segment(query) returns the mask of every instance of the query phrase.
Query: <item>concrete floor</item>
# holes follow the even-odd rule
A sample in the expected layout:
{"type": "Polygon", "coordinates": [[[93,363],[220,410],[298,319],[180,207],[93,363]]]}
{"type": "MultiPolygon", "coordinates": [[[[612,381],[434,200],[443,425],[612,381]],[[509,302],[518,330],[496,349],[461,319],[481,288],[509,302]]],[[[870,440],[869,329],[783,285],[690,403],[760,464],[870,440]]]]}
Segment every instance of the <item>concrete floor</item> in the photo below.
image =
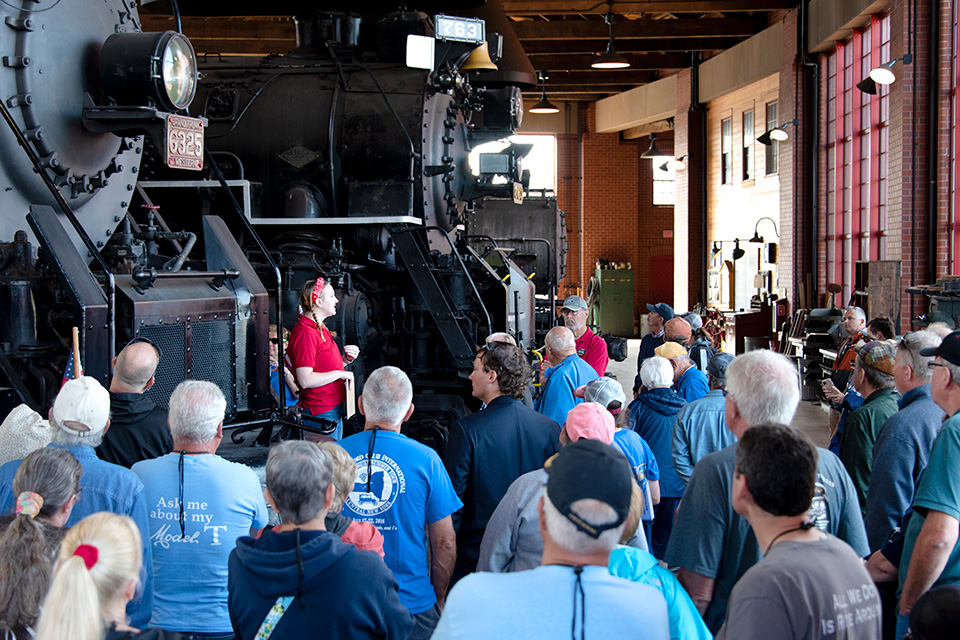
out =
{"type": "MultiPolygon", "coordinates": [[[[829,443],[830,430],[828,414],[821,407],[820,402],[801,401],[791,425],[802,431],[818,446],[827,447],[829,443]]],[[[628,357],[622,362],[611,361],[608,367],[608,372],[613,373],[623,386],[625,393],[629,396],[637,372],[636,363],[640,343],[640,339],[629,339],[628,344],[628,357]]]]}

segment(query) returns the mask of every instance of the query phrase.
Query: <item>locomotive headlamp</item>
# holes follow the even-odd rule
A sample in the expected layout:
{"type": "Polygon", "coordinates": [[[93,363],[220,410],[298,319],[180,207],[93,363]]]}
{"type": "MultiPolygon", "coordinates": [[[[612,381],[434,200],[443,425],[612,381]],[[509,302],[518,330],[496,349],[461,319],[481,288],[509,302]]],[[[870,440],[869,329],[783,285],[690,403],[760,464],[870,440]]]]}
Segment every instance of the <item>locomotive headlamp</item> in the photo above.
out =
{"type": "Polygon", "coordinates": [[[165,111],[179,111],[189,106],[195,94],[197,85],[197,66],[195,52],[188,38],[174,31],[156,33],[122,33],[110,35],[102,45],[100,66],[101,88],[104,94],[121,104],[144,104],[149,100],[165,111]]]}

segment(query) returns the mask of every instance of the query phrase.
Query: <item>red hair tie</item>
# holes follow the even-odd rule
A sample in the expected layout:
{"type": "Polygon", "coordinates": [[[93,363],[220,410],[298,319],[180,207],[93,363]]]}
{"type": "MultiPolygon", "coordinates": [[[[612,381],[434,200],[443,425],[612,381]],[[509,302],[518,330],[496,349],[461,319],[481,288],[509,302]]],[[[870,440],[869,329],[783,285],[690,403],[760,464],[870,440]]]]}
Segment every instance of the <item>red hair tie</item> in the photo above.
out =
{"type": "Polygon", "coordinates": [[[91,570],[98,560],[99,553],[97,548],[94,546],[86,544],[80,544],[75,550],[73,556],[80,556],[84,561],[85,565],[88,570],[91,570]]]}
{"type": "Polygon", "coordinates": [[[323,277],[318,277],[313,288],[312,293],[311,299],[313,304],[315,304],[320,296],[324,287],[325,287],[326,283],[323,277]]]}

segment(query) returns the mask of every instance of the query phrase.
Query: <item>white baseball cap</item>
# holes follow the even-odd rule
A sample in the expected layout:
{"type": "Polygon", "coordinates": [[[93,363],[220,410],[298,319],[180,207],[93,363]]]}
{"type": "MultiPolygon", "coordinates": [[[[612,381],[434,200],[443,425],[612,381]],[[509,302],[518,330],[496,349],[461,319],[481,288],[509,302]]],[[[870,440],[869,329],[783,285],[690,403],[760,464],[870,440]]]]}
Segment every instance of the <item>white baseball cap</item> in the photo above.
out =
{"type": "MultiPolygon", "coordinates": [[[[606,408],[614,401],[620,402],[621,408],[625,408],[626,400],[622,386],[617,380],[607,377],[600,377],[584,385],[575,389],[574,396],[581,397],[587,402],[599,403],[606,408]]],[[[614,413],[619,413],[620,409],[614,411],[614,413]]]]}
{"type": "Polygon", "coordinates": [[[52,414],[52,421],[54,425],[70,434],[80,437],[90,437],[98,434],[106,428],[109,419],[110,407],[110,397],[108,391],[94,378],[86,376],[66,382],[62,387],[54,403],[52,414]]]}

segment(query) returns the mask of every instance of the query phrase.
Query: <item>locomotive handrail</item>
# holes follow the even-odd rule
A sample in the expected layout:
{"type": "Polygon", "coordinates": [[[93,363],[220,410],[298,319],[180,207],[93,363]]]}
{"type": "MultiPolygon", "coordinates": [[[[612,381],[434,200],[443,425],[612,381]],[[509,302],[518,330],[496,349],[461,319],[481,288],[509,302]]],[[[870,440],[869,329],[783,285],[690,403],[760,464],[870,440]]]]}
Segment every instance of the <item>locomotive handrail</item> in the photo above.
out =
{"type": "Polygon", "coordinates": [[[508,242],[533,242],[544,243],[547,247],[547,262],[548,280],[551,284],[550,290],[551,310],[551,318],[556,317],[556,289],[559,283],[555,281],[555,277],[553,261],[553,244],[549,239],[534,237],[520,237],[516,238],[500,238],[501,241],[508,242]]]}
{"type": "MultiPolygon", "coordinates": [[[[460,265],[463,272],[468,275],[467,280],[470,284],[473,291],[487,320],[487,326],[489,330],[493,331],[493,325],[491,316],[485,305],[473,279],[470,277],[465,263],[457,250],[455,245],[447,231],[441,227],[437,226],[426,226],[422,228],[426,231],[433,230],[439,230],[448,241],[451,247],[453,255],[455,255],[460,265]]],[[[414,229],[405,229],[404,232],[412,231],[414,229]]]]}
{"type": "MultiPolygon", "coordinates": [[[[211,170],[232,204],[235,212],[243,225],[254,240],[273,271],[276,283],[276,323],[278,335],[282,335],[283,328],[282,319],[282,276],[279,268],[262,239],[245,215],[217,164],[210,150],[204,144],[204,151],[211,170]]],[[[272,424],[268,423],[254,441],[265,446],[269,446],[273,428],[272,424]]],[[[282,383],[279,387],[279,398],[281,407],[286,405],[286,387],[282,383]]],[[[284,363],[284,340],[278,340],[278,362],[284,363]]]]}
{"type": "Polygon", "coordinates": [[[107,322],[109,349],[109,361],[113,360],[115,353],[115,328],[114,324],[115,306],[115,282],[114,275],[89,236],[83,228],[72,209],[50,177],[40,160],[30,145],[4,103],[0,100],[0,112],[14,135],[17,141],[28,157],[37,172],[59,207],[67,218],[93,258],[104,272],[107,279],[107,322]]]}

